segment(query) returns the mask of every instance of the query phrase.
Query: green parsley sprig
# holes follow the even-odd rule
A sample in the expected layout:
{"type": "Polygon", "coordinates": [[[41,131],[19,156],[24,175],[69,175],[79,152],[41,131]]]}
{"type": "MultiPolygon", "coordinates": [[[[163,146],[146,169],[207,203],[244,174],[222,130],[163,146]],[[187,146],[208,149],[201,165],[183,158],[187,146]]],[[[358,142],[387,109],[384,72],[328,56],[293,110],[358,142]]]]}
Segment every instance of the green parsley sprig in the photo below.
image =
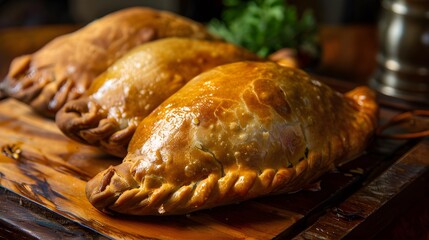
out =
{"type": "Polygon", "coordinates": [[[299,52],[303,52],[311,57],[316,58],[319,54],[319,49],[317,37],[317,27],[312,12],[308,10],[299,18],[295,7],[287,4],[284,0],[255,0],[251,1],[237,0],[223,0],[225,8],[220,19],[215,19],[211,20],[208,26],[210,31],[228,41],[244,47],[254,52],[260,56],[265,57],[279,49],[286,48],[291,48],[295,49],[299,52]]]}

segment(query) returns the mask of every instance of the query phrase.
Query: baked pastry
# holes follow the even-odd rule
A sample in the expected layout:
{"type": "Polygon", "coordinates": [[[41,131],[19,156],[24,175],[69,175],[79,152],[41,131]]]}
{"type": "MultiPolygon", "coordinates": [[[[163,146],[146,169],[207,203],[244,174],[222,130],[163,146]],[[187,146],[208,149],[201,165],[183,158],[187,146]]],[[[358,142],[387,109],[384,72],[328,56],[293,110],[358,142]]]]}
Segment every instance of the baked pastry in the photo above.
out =
{"type": "Polygon", "coordinates": [[[199,75],[164,102],[140,123],[130,143],[127,155],[119,166],[110,167],[87,182],[86,193],[89,201],[97,208],[103,211],[137,215],[160,215],[181,214],[267,195],[296,191],[315,180],[341,162],[355,157],[364,150],[375,129],[377,106],[374,93],[368,87],[359,87],[343,95],[315,80],[301,70],[283,67],[273,62],[239,62],[220,66],[199,75]]]}
{"type": "Polygon", "coordinates": [[[200,40],[185,38],[167,38],[138,46],[117,61],[95,80],[85,96],[75,100],[70,101],[57,113],[56,120],[58,127],[69,137],[83,143],[97,146],[109,153],[121,157],[126,155],[128,144],[139,122],[167,98],[178,90],[195,76],[204,71],[219,65],[249,59],[257,59],[256,55],[244,49],[225,42],[200,40]]]}
{"type": "Polygon", "coordinates": [[[68,101],[80,97],[90,85],[92,80],[101,73],[116,60],[132,48],[143,43],[156,39],[175,36],[204,39],[209,39],[213,38],[202,25],[180,16],[167,12],[153,10],[148,8],[135,7],[116,12],[99,19],[73,33],[56,38],[35,53],[19,57],[13,60],[7,76],[0,85],[2,93],[31,105],[38,112],[49,117],[54,117],[56,112],[68,101]]]}

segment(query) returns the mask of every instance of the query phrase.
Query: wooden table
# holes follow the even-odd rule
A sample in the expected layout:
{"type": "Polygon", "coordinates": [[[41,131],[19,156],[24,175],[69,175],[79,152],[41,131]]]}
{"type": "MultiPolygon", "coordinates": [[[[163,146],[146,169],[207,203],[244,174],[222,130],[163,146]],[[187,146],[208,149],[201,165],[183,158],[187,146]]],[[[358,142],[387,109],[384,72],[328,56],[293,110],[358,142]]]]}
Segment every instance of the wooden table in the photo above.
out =
{"type": "MultiPolygon", "coordinates": [[[[388,237],[403,227],[404,222],[413,222],[413,236],[429,236],[421,229],[428,224],[429,209],[425,202],[429,196],[429,140],[395,141],[383,139],[375,139],[362,156],[339,167],[337,171],[326,174],[320,179],[320,190],[306,190],[291,194],[256,199],[239,204],[201,211],[183,216],[167,217],[111,217],[98,212],[86,201],[83,191],[85,182],[99,171],[111,164],[117,164],[121,160],[107,156],[96,149],[73,142],[61,134],[53,122],[35,115],[27,106],[14,100],[6,99],[0,102],[0,238],[13,239],[26,239],[81,238],[85,239],[128,238],[192,239],[199,238],[222,239],[282,239],[286,238],[309,239],[362,239],[388,237]]],[[[384,121],[395,114],[413,106],[393,99],[381,97],[380,121],[384,121]]],[[[345,91],[353,87],[356,83],[323,78],[321,79],[340,91],[345,91]]],[[[325,64],[320,73],[331,72],[328,62],[335,58],[324,56],[325,64]]]]}
{"type": "MultiPolygon", "coordinates": [[[[213,239],[222,239],[253,238],[257,239],[288,238],[306,239],[310,237],[327,237],[333,239],[356,236],[360,238],[367,238],[373,236],[404,212],[410,206],[428,194],[429,154],[429,140],[422,140],[399,142],[376,139],[362,156],[338,168],[338,171],[326,174],[320,180],[321,191],[306,190],[293,194],[262,198],[235,205],[206,210],[184,216],[170,217],[145,217],[141,218],[111,217],[96,211],[86,200],[84,194],[85,181],[110,164],[117,164],[121,160],[112,158],[91,147],[81,145],[70,140],[63,136],[52,121],[37,116],[26,106],[14,100],[8,99],[0,102],[0,145],[2,153],[0,157],[0,182],[1,188],[0,223],[1,233],[7,237],[18,236],[38,237],[43,239],[69,236],[78,237],[147,238],[178,239],[190,239],[203,237],[208,235],[213,239]]],[[[384,107],[381,114],[382,118],[388,118],[397,111],[384,107]]],[[[345,87],[340,84],[337,88],[345,87]]]]}

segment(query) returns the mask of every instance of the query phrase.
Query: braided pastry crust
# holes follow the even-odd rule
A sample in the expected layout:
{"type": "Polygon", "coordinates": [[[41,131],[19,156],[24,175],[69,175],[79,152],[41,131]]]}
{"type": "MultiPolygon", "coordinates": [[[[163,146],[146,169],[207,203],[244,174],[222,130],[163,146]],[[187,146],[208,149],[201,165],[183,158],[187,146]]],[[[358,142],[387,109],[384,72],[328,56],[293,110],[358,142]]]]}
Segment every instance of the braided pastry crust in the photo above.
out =
{"type": "Polygon", "coordinates": [[[139,215],[158,215],[181,214],[212,207],[238,202],[257,197],[294,191],[315,180],[341,162],[354,157],[364,150],[375,129],[377,106],[374,93],[368,87],[360,87],[344,95],[313,79],[301,70],[283,67],[272,62],[238,62],[217,67],[199,75],[168,99],[140,123],[129,145],[128,152],[122,164],[107,169],[88,182],[86,190],[89,201],[101,211],[139,215]]]}
{"type": "Polygon", "coordinates": [[[116,60],[122,56],[130,49],[143,43],[157,39],[169,37],[185,37],[203,39],[214,39],[201,24],[169,12],[159,11],[147,8],[135,7],[118,11],[105,16],[93,22],[73,33],[58,37],[33,54],[19,57],[12,62],[8,74],[0,86],[4,94],[29,104],[38,112],[49,117],[54,117],[56,112],[68,101],[80,97],[89,87],[93,79],[105,70],[116,60]]]}

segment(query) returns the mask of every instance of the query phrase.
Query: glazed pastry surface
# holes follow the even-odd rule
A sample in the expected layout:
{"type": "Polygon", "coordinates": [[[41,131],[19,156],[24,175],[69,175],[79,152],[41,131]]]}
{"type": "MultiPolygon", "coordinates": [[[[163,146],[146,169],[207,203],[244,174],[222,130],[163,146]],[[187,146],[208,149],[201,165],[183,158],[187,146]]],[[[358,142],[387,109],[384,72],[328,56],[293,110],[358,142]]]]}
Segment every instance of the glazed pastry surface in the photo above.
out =
{"type": "Polygon", "coordinates": [[[238,202],[257,197],[295,191],[312,182],[341,162],[355,157],[364,150],[375,129],[377,106],[374,93],[368,87],[359,87],[343,95],[315,80],[301,70],[283,67],[271,62],[239,62],[220,66],[199,75],[164,102],[140,123],[130,143],[127,156],[120,165],[106,169],[88,182],[86,189],[88,199],[97,208],[103,211],[139,215],[159,215],[182,214],[202,209],[238,202]]]}
{"type": "Polygon", "coordinates": [[[213,38],[202,25],[193,21],[168,12],[158,11],[147,8],[134,7],[116,12],[105,16],[89,24],[76,32],[56,38],[35,53],[19,57],[13,60],[7,76],[0,85],[3,94],[17,99],[31,105],[38,112],[49,117],[54,117],[56,112],[68,101],[80,97],[90,85],[92,80],[105,70],[116,60],[122,56],[130,49],[143,43],[156,39],[175,36],[204,39],[209,39],[213,38]]]}
{"type": "Polygon", "coordinates": [[[223,64],[245,60],[258,59],[255,55],[244,49],[225,42],[200,40],[185,38],[166,38],[136,47],[117,61],[95,80],[85,96],[68,102],[57,114],[56,121],[60,129],[68,136],[83,143],[97,146],[109,153],[121,157],[125,157],[128,144],[139,122],[151,112],[166,99],[182,87],[191,79],[200,73],[216,66],[223,64]]]}

